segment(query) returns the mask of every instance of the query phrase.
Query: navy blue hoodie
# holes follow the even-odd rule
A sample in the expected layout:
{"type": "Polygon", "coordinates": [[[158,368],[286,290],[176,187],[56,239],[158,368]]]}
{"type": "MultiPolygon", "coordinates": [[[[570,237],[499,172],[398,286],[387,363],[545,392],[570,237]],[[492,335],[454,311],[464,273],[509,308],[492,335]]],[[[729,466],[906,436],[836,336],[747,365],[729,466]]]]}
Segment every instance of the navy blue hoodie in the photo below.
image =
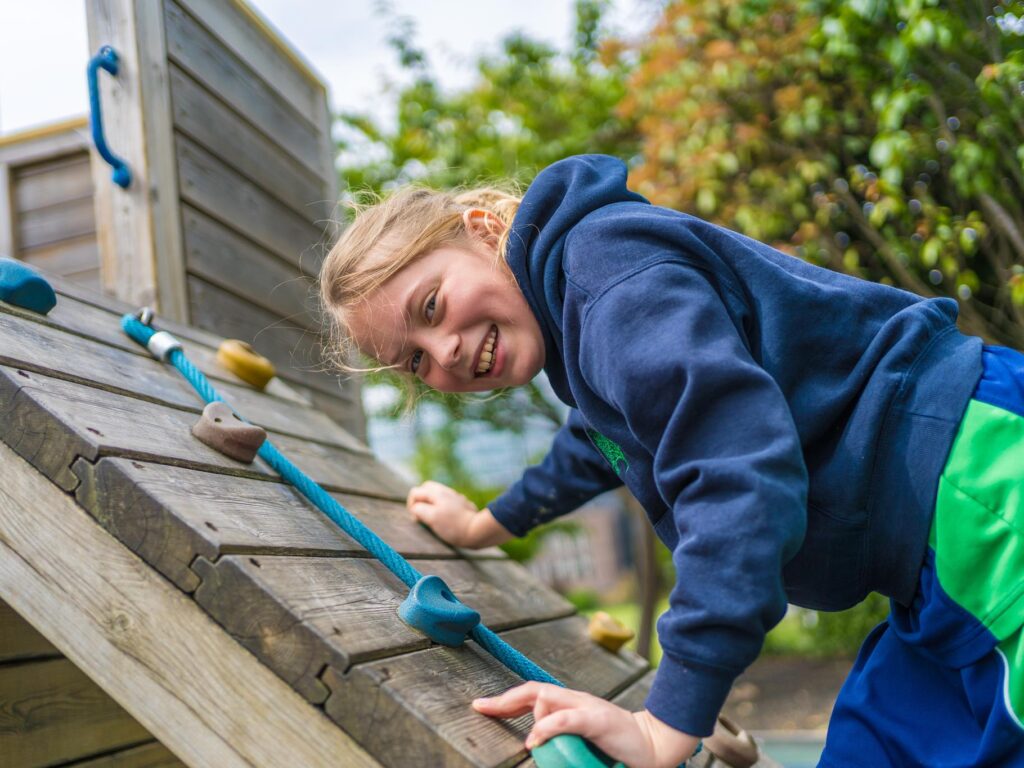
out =
{"type": "Polygon", "coordinates": [[[925,549],[939,474],[981,370],[981,340],[958,333],[954,300],[931,299],[822,269],[721,227],[650,203],[626,188],[626,167],[613,157],[590,155],[563,159],[540,173],[527,191],[513,223],[507,260],[542,330],[546,351],[544,368],[558,397],[573,409],[546,459],[489,506],[498,521],[516,535],[579,506],[599,493],[624,483],[643,505],[657,534],[671,550],[677,577],[657,630],[664,655],[645,706],[663,722],[692,735],[707,735],[735,677],[757,656],[766,632],[782,618],[788,602],[819,609],[843,609],[875,590],[907,605],[912,598],[925,549]]]}

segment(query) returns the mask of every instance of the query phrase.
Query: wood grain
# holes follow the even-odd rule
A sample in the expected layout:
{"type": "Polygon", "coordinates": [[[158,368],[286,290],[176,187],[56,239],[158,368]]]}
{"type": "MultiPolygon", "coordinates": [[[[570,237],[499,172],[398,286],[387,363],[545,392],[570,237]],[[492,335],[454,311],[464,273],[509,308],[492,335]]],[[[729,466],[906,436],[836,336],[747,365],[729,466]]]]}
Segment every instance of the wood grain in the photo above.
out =
{"type": "Polygon", "coordinates": [[[229,768],[300,766],[375,766],[375,761],[213,623],[198,606],[121,545],[64,494],[4,445],[0,447],[0,596],[51,640],[68,658],[132,714],[138,722],[188,764],[229,768]]]}
{"type": "Polygon", "coordinates": [[[184,764],[159,742],[155,741],[142,745],[73,764],[73,768],[187,768],[184,764]]]}
{"type": "MultiPolygon", "coordinates": [[[[225,556],[214,564],[201,558],[192,566],[202,580],[194,599],[237,639],[311,701],[323,701],[327,693],[318,677],[326,663],[344,671],[353,663],[425,647],[430,643],[426,636],[407,626],[398,616],[398,607],[408,594],[408,588],[375,559],[225,556]]],[[[572,614],[573,606],[510,561],[412,560],[412,565],[422,573],[438,574],[464,603],[479,611],[486,625],[499,628],[572,614]]]]}
{"type": "MultiPolygon", "coordinates": [[[[360,735],[362,745],[383,763],[458,766],[512,766],[527,757],[523,742],[533,722],[530,716],[504,721],[479,716],[470,706],[471,699],[499,693],[523,681],[471,642],[458,650],[440,647],[356,665],[345,675],[330,665],[321,677],[331,692],[324,710],[348,731],[360,735]]],[[[569,686],[607,698],[625,688],[645,671],[647,664],[633,654],[612,655],[588,639],[585,619],[575,616],[503,632],[502,637],[569,686]]]]}
{"type": "MultiPolygon", "coordinates": [[[[82,480],[75,497],[114,536],[187,593],[198,587],[199,577],[189,568],[198,555],[211,561],[230,553],[366,557],[366,551],[290,486],[126,459],[105,458],[93,465],[86,461],[77,462],[73,471],[82,480]]],[[[348,511],[406,557],[454,558],[456,553],[418,524],[412,521],[403,503],[342,494],[333,495],[348,511]]]]}
{"type": "MultiPolygon", "coordinates": [[[[79,455],[91,462],[102,456],[120,456],[261,479],[275,476],[260,459],[247,466],[226,457],[196,440],[189,431],[196,417],[192,413],[29,372],[0,366],[0,436],[40,471],[66,490],[74,490],[79,481],[69,467],[79,455]]],[[[271,434],[271,439],[284,454],[327,489],[405,500],[407,485],[372,457],[284,435],[271,434]]]]}
{"type": "Polygon", "coordinates": [[[87,756],[151,739],[147,731],[66,658],[0,666],[0,750],[5,766],[43,766],[87,756]]]}
{"type": "Polygon", "coordinates": [[[34,210],[63,202],[92,197],[93,189],[89,155],[87,150],[73,155],[63,155],[53,160],[18,168],[13,179],[13,203],[19,211],[34,210]]]}
{"type": "Polygon", "coordinates": [[[24,619],[8,604],[0,600],[0,662],[20,661],[35,658],[59,655],[59,651],[24,619]]]}

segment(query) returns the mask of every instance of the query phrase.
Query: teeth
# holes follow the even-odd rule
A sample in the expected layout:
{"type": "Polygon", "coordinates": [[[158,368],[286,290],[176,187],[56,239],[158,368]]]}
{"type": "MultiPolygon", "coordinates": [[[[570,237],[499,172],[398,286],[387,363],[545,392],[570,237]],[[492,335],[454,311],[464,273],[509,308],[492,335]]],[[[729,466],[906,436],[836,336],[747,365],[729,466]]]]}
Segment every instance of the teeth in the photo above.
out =
{"type": "Polygon", "coordinates": [[[476,371],[477,374],[485,374],[490,370],[494,357],[493,353],[497,332],[496,326],[489,334],[485,342],[476,371]]]}

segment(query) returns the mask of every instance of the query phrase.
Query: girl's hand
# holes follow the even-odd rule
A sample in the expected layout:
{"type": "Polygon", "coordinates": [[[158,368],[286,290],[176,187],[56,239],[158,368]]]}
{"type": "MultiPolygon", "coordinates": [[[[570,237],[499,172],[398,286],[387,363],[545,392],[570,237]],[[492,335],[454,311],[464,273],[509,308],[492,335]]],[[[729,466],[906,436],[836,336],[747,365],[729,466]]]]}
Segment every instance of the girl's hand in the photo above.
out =
{"type": "Polygon", "coordinates": [[[515,717],[531,712],[534,717],[534,726],[526,741],[526,747],[531,750],[560,733],[579,734],[610,756],[628,766],[641,766],[653,768],[676,768],[693,754],[700,739],[671,728],[646,711],[631,713],[595,696],[545,683],[529,682],[496,697],[473,700],[473,708],[485,715],[504,718],[515,717]]]}
{"type": "Polygon", "coordinates": [[[470,500],[450,487],[434,481],[428,481],[411,489],[407,497],[407,506],[414,518],[430,527],[442,540],[454,546],[475,549],[496,545],[513,538],[511,533],[498,523],[487,509],[479,511],[470,500]]]}

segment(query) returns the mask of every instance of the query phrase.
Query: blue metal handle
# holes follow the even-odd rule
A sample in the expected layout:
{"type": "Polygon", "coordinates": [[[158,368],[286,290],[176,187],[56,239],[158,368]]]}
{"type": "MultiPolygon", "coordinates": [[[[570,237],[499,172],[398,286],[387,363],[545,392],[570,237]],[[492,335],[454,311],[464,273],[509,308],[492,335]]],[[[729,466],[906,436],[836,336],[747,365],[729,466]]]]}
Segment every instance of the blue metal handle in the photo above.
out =
{"type": "Polygon", "coordinates": [[[108,146],[104,135],[98,83],[98,70],[103,69],[115,77],[118,73],[118,55],[111,46],[103,46],[95,56],[90,59],[87,70],[91,115],[91,126],[93,141],[101,157],[113,167],[112,180],[121,187],[126,189],[131,183],[131,173],[126,162],[112,153],[108,146]]]}

